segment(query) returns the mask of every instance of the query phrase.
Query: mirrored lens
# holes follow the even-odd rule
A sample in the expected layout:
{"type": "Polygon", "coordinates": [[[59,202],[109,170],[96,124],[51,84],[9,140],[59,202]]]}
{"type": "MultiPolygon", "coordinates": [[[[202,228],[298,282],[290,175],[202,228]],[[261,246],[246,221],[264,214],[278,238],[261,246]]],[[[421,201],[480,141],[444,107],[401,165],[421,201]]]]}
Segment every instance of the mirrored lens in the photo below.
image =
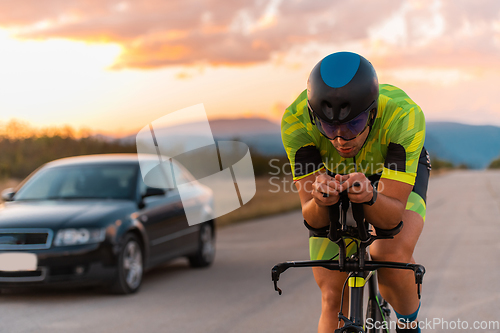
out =
{"type": "Polygon", "coordinates": [[[367,126],[370,110],[367,110],[358,115],[357,117],[350,121],[346,123],[342,124],[330,124],[325,122],[318,118],[317,119],[318,128],[324,135],[330,139],[334,139],[337,137],[341,137],[345,140],[351,140],[358,136],[367,126]]]}

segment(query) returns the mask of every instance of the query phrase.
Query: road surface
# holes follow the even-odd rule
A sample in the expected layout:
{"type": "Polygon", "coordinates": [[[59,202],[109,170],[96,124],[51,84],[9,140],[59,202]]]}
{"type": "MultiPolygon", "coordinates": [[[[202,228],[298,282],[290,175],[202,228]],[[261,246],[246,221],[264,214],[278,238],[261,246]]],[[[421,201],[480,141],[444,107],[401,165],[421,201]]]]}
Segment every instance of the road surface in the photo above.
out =
{"type": "MultiPolygon", "coordinates": [[[[301,215],[299,211],[227,227],[218,232],[216,263],[211,268],[198,270],[190,269],[185,260],[178,260],[147,273],[139,293],[129,296],[114,296],[97,289],[61,290],[33,290],[9,291],[0,295],[0,332],[93,332],[126,332],[213,333],[236,332],[248,333],[265,332],[315,332],[320,310],[320,294],[309,269],[291,269],[281,276],[280,287],[285,291],[281,297],[274,292],[270,275],[271,266],[281,261],[308,259],[307,233],[302,224],[301,215]]],[[[416,261],[426,266],[420,319],[435,322],[433,332],[454,332],[458,329],[447,329],[436,321],[448,321],[448,326],[467,323],[469,332],[500,332],[500,328],[488,329],[473,329],[474,322],[493,321],[500,323],[500,172],[459,171],[432,178],[429,185],[427,220],[415,253],[416,261]]]]}

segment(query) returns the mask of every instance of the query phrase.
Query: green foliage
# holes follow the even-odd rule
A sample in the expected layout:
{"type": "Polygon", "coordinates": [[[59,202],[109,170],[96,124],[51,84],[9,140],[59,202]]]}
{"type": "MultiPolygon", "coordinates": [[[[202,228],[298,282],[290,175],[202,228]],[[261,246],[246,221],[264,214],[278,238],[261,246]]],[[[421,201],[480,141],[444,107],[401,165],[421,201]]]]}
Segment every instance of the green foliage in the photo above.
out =
{"type": "Polygon", "coordinates": [[[500,157],[494,160],[489,164],[488,169],[500,169],[500,157]]]}
{"type": "MultiPolygon", "coordinates": [[[[23,179],[43,164],[60,158],[83,155],[114,153],[137,153],[135,142],[124,144],[117,141],[109,141],[89,136],[81,138],[76,138],[72,135],[64,135],[55,130],[51,133],[37,133],[31,132],[23,136],[6,135],[5,131],[0,131],[0,179],[7,178],[14,178],[23,179]]],[[[291,174],[290,169],[286,155],[278,156],[271,156],[260,154],[252,146],[250,148],[253,165],[256,176],[291,174]]],[[[197,152],[199,159],[203,161],[203,150],[197,152]]],[[[65,128],[66,131],[73,133],[72,128],[65,128]]],[[[10,122],[9,126],[14,127],[10,122]]],[[[207,154],[212,152],[207,150],[207,154]]]]}
{"type": "MultiPolygon", "coordinates": [[[[290,164],[288,158],[284,152],[282,155],[270,155],[259,153],[257,149],[248,143],[251,157],[255,176],[257,177],[264,176],[276,176],[291,175],[291,171],[290,164]]],[[[235,141],[246,142],[238,137],[235,137],[230,140],[235,141]]]]}
{"type": "Polygon", "coordinates": [[[452,162],[445,160],[440,159],[434,156],[431,157],[431,162],[432,168],[433,170],[446,169],[450,169],[455,168],[454,164],[452,162]]]}
{"type": "Polygon", "coordinates": [[[250,151],[255,175],[256,177],[267,175],[274,176],[291,175],[290,167],[288,159],[286,155],[278,155],[274,156],[264,155],[259,153],[254,149],[250,146],[250,151]]]}
{"type": "Polygon", "coordinates": [[[109,142],[91,137],[86,137],[78,139],[68,136],[69,137],[42,135],[44,136],[32,136],[24,138],[9,138],[5,136],[0,136],[0,178],[24,178],[41,165],[56,159],[73,156],[92,154],[117,153],[136,153],[136,148],[135,143],[127,144],[122,144],[117,141],[109,142]]]}

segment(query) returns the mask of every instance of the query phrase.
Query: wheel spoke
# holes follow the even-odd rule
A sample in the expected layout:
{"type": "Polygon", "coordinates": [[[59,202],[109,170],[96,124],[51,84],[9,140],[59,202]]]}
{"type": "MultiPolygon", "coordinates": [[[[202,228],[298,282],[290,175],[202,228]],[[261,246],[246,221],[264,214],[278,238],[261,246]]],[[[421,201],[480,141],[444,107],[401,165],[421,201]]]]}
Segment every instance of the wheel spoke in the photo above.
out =
{"type": "Polygon", "coordinates": [[[124,258],[124,262],[123,267],[128,270],[129,268],[130,270],[131,265],[130,260],[129,258],[124,258]]]}
{"type": "Polygon", "coordinates": [[[141,250],[139,246],[136,242],[132,241],[127,244],[124,252],[123,265],[125,277],[125,280],[128,286],[133,289],[137,288],[141,281],[142,274],[143,270],[142,265],[142,255],[141,250]]]}
{"type": "Polygon", "coordinates": [[[135,256],[136,248],[135,243],[129,243],[129,256],[130,258],[134,258],[135,256]]]}

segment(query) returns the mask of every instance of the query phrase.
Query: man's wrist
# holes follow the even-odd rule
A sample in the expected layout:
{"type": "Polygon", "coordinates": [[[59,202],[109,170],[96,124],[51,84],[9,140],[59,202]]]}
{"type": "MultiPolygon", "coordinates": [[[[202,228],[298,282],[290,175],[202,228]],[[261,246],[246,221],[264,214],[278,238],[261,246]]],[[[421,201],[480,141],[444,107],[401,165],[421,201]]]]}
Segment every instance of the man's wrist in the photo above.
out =
{"type": "Polygon", "coordinates": [[[377,197],[377,193],[378,193],[375,187],[372,184],[372,196],[371,200],[363,203],[364,204],[369,205],[367,206],[372,206],[376,201],[377,197]]]}

